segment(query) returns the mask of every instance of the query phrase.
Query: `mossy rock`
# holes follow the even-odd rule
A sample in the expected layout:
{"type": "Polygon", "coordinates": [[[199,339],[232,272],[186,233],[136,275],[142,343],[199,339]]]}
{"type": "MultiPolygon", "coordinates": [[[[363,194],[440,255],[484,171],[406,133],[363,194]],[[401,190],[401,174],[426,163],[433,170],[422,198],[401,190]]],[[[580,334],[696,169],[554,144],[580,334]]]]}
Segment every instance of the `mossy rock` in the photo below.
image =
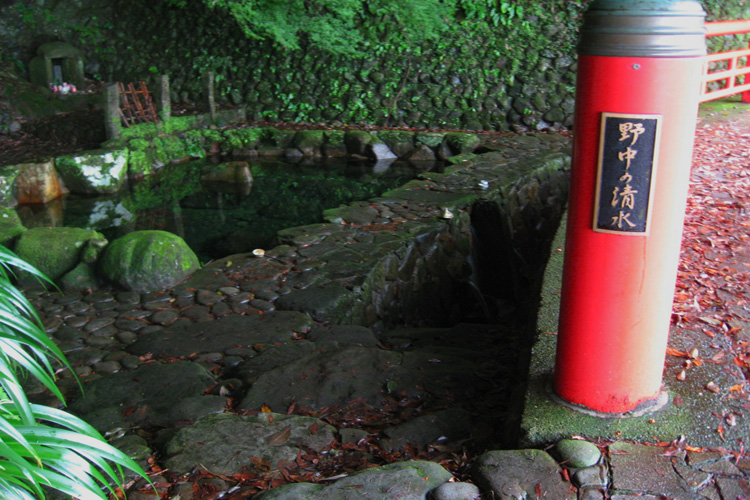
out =
{"type": "Polygon", "coordinates": [[[161,136],[153,139],[152,144],[154,159],[162,164],[170,163],[170,161],[188,157],[191,156],[188,149],[188,145],[185,139],[175,136],[161,136]]]}
{"type": "MultiPolygon", "coordinates": [[[[101,233],[91,230],[68,227],[37,227],[24,232],[19,239],[15,249],[18,256],[36,268],[53,281],[57,281],[76,267],[81,261],[87,247],[102,248],[106,240],[101,233]]],[[[32,286],[38,283],[37,279],[26,273],[19,273],[19,283],[23,286],[32,286]]]]}
{"type": "Polygon", "coordinates": [[[81,194],[112,194],[117,192],[123,187],[127,171],[128,149],[100,149],[72,155],[57,157],[55,161],[55,165],[66,186],[71,192],[81,194]]]}
{"type": "Polygon", "coordinates": [[[323,130],[301,130],[296,133],[294,140],[294,146],[303,152],[304,155],[309,156],[320,151],[325,140],[325,135],[323,130]]]}
{"type": "Polygon", "coordinates": [[[197,117],[194,115],[186,115],[188,116],[173,117],[162,123],[162,129],[164,133],[170,134],[184,132],[196,127],[197,123],[197,117]]]}
{"type": "Polygon", "coordinates": [[[323,155],[329,158],[335,158],[346,157],[347,153],[346,146],[344,140],[346,134],[342,131],[337,131],[325,131],[325,141],[322,148],[323,155]]]}
{"type": "Polygon", "coordinates": [[[223,139],[221,143],[222,150],[226,151],[230,151],[242,149],[253,149],[257,147],[264,135],[263,129],[253,128],[247,128],[243,129],[230,129],[223,131],[223,139]]]}
{"type": "Polygon", "coordinates": [[[128,177],[132,179],[137,179],[150,174],[153,170],[151,157],[147,151],[130,150],[128,157],[128,177]]]}
{"type": "Polygon", "coordinates": [[[378,134],[379,139],[383,141],[390,149],[395,154],[400,158],[406,157],[410,152],[414,150],[414,134],[406,131],[380,131],[378,134]]]}
{"type": "Polygon", "coordinates": [[[481,141],[476,134],[452,132],[445,135],[445,140],[448,145],[455,154],[459,154],[472,153],[479,145],[481,141]]]}
{"type": "Polygon", "coordinates": [[[324,131],[325,143],[334,147],[340,147],[344,146],[344,142],[345,132],[337,130],[327,130],[329,131],[324,131]]]}
{"type": "Polygon", "coordinates": [[[59,285],[65,291],[79,291],[94,290],[98,288],[98,279],[94,267],[81,261],[75,268],[61,277],[59,285]]]}
{"type": "Polygon", "coordinates": [[[373,135],[368,132],[361,130],[351,130],[346,132],[344,140],[347,150],[349,154],[366,155],[367,153],[367,147],[373,139],[373,135]]]}
{"type": "Polygon", "coordinates": [[[163,231],[135,231],[115,240],[107,247],[100,262],[100,273],[107,280],[128,290],[144,293],[160,291],[174,286],[200,267],[197,256],[179,236],[163,231]]]}
{"type": "Polygon", "coordinates": [[[5,207],[13,207],[17,205],[18,201],[17,197],[18,193],[18,187],[16,181],[16,179],[21,171],[17,168],[12,166],[0,167],[0,206],[5,207]]]}
{"type": "Polygon", "coordinates": [[[444,134],[440,133],[428,132],[423,132],[421,133],[417,133],[415,139],[418,144],[423,144],[435,150],[443,142],[444,134]]]}
{"type": "Polygon", "coordinates": [[[161,131],[158,125],[154,123],[143,123],[122,129],[120,133],[120,138],[126,140],[126,139],[141,138],[147,138],[154,137],[160,133],[161,131]]]}
{"type": "Polygon", "coordinates": [[[0,244],[12,250],[18,237],[27,231],[16,211],[11,208],[0,208],[0,244]]]}
{"type": "Polygon", "coordinates": [[[285,149],[292,146],[296,132],[292,130],[281,130],[271,127],[262,128],[263,132],[263,143],[276,148],[285,149]]]}

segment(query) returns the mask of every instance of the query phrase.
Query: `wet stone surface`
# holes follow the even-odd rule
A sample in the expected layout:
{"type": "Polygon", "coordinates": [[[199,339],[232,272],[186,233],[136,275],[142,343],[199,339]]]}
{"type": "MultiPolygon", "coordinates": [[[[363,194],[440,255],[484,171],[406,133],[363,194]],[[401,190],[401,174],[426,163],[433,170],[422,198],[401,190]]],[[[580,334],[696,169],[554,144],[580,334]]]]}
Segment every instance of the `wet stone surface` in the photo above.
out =
{"type": "MultiPolygon", "coordinates": [[[[539,139],[524,147],[537,160],[518,165],[518,151],[497,151],[460,160],[449,172],[412,182],[385,197],[325,213],[330,222],[280,231],[280,246],[266,250],[264,258],[242,253],[212,262],[172,289],[149,294],[104,289],[89,293],[28,292],[50,335],[61,347],[84,384],[84,397],[68,370],[60,370],[60,385],[71,408],[107,436],[139,438],[137,450],[149,449],[177,475],[204,469],[185,436],[202,435],[248,452],[232,461],[230,472],[254,468],[255,473],[281,477],[277,457],[267,458],[252,441],[266,448],[289,446],[297,450],[282,457],[296,462],[295,475],[315,484],[323,472],[333,476],[391,462],[422,458],[440,461],[455,455],[446,464],[460,479],[469,479],[465,461],[492,446],[501,446],[513,432],[496,424],[510,418],[512,397],[524,376],[518,365],[527,346],[517,333],[518,319],[502,300],[493,299],[480,308],[471,276],[472,205],[481,199],[515,211],[533,206],[551,219],[543,225],[537,220],[520,221],[509,245],[523,246],[523,241],[543,238],[545,224],[554,230],[565,199],[566,141],[562,139],[545,146],[539,139]],[[254,416],[280,414],[276,421],[254,422],[257,432],[227,432],[240,424],[207,425],[214,419],[254,416]],[[530,199],[540,184],[546,186],[547,197],[530,199]],[[325,435],[328,442],[309,447],[309,439],[325,435]],[[296,417],[284,426],[281,421],[287,413],[296,417]]],[[[451,477],[444,467],[432,462],[429,466],[386,466],[361,476],[350,476],[354,486],[404,489],[405,498],[421,498],[451,477]],[[429,476],[419,489],[409,488],[401,479],[429,476]],[[437,466],[443,473],[423,472],[437,466]]],[[[294,486],[312,491],[309,498],[349,498],[342,478],[321,491],[319,485],[294,486]]],[[[442,488],[439,499],[475,493],[475,488],[442,488]]],[[[57,402],[43,391],[34,390],[36,400],[53,405],[57,402]]]]}

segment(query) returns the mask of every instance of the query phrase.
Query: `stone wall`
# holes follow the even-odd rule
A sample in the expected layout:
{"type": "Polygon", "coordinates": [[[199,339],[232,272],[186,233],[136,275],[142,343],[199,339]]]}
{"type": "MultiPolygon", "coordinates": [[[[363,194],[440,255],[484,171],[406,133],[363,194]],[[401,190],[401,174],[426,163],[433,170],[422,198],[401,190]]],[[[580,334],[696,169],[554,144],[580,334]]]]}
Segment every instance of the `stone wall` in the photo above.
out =
{"type": "Polygon", "coordinates": [[[574,44],[579,3],[556,1],[543,18],[534,17],[492,27],[460,22],[436,42],[402,51],[403,47],[354,59],[313,50],[283,50],[265,41],[248,40],[230,18],[220,16],[197,1],[184,10],[165,2],[148,2],[144,0],[106,4],[98,0],[84,0],[74,5],[43,0],[34,12],[5,8],[0,17],[0,41],[7,42],[7,53],[23,67],[28,64],[39,44],[60,38],[83,50],[87,75],[108,81],[147,81],[152,87],[161,73],[170,76],[173,102],[180,104],[201,103],[201,73],[209,69],[215,73],[216,96],[220,105],[242,105],[248,108],[248,118],[256,120],[341,123],[485,130],[505,130],[515,125],[530,128],[570,126],[572,122],[575,66],[574,44]],[[42,22],[34,21],[46,8],[52,13],[42,22]]]}
{"type": "MultiPolygon", "coordinates": [[[[86,76],[106,81],[147,81],[153,89],[161,73],[171,77],[172,100],[177,104],[192,105],[201,104],[201,74],[208,69],[215,73],[216,98],[221,106],[247,106],[249,120],[380,125],[482,130],[502,130],[517,128],[569,127],[572,123],[576,66],[575,42],[584,2],[550,0],[532,16],[490,27],[458,21],[439,41],[406,50],[376,51],[366,57],[350,59],[310,49],[283,50],[266,41],[248,40],[230,18],[218,15],[197,1],[182,10],[167,2],[82,0],[78,2],[39,1],[32,7],[17,3],[0,6],[0,59],[24,73],[40,44],[57,40],[69,42],[83,51],[86,76]]],[[[742,2],[705,1],[710,20],[742,16],[748,11],[742,2]]],[[[747,46],[746,37],[741,40],[710,40],[711,44],[747,46]]],[[[0,117],[0,131],[7,128],[7,117],[0,117]]]]}
{"type": "Polygon", "coordinates": [[[552,239],[567,200],[569,158],[565,141],[542,142],[550,136],[529,137],[532,143],[522,147],[524,160],[517,160],[515,152],[505,148],[479,155],[463,155],[453,159],[454,165],[443,174],[429,174],[379,198],[327,211],[324,216],[331,223],[290,229],[280,232],[281,246],[269,253],[283,260],[293,257],[299,262],[309,261],[295,276],[293,283],[304,283],[301,289],[288,291],[276,301],[277,308],[299,310],[322,322],[358,324],[380,329],[403,325],[439,326],[469,320],[493,322],[511,310],[523,313],[534,311],[534,303],[552,239]]]}
{"type": "MultiPolygon", "coordinates": [[[[569,158],[564,154],[546,151],[529,157],[519,171],[515,165],[513,169],[519,177],[502,182],[481,195],[462,199],[450,209],[454,217],[416,231],[414,239],[384,258],[371,273],[365,286],[364,315],[356,321],[370,326],[374,323],[388,327],[401,324],[437,326],[454,323],[461,319],[474,318],[478,321],[494,321],[511,307],[522,313],[534,313],[543,269],[549,255],[550,245],[567,201],[569,170],[569,158]]],[[[450,174],[481,181],[475,174],[458,170],[450,174]]],[[[496,157],[482,155],[474,161],[478,164],[497,161],[496,157]]],[[[397,201],[405,192],[398,189],[390,203],[401,205],[404,201],[397,201]]],[[[470,187],[477,182],[465,182],[470,187]]]]}

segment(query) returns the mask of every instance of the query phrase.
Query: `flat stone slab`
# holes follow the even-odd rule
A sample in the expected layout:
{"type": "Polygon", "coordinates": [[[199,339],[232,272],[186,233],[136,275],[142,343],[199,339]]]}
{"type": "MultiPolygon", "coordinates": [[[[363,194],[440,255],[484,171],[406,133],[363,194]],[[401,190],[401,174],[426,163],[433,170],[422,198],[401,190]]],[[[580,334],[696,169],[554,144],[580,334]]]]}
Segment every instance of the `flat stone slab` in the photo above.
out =
{"type": "MultiPolygon", "coordinates": [[[[699,484],[691,485],[679,472],[680,466],[684,461],[685,451],[667,452],[666,448],[623,442],[609,445],[611,471],[612,475],[612,486],[616,491],[626,493],[636,493],[660,495],[667,495],[671,497],[689,497],[697,491],[697,486],[702,486],[703,480],[699,484]]],[[[709,474],[703,474],[707,480],[709,474]]],[[[687,474],[687,467],[682,472],[687,474]]]]}
{"type": "Polygon", "coordinates": [[[277,411],[287,408],[292,402],[315,408],[331,405],[343,405],[356,398],[362,398],[370,404],[378,404],[382,402],[389,378],[389,369],[400,364],[403,356],[396,352],[350,345],[339,349],[315,351],[305,356],[262,373],[253,383],[245,398],[240,403],[239,408],[249,410],[258,410],[264,403],[277,411]]]}
{"type": "Polygon", "coordinates": [[[328,486],[320,484],[302,483],[290,484],[260,493],[256,498],[260,500],[377,500],[388,499],[411,500],[426,500],[430,491],[450,480],[453,476],[437,463],[423,461],[407,461],[369,469],[351,475],[328,486]]]}
{"type": "Polygon", "coordinates": [[[250,347],[259,344],[289,343],[299,334],[309,331],[314,323],[306,314],[292,311],[273,311],[260,315],[234,315],[214,321],[196,323],[183,328],[167,329],[162,332],[155,332],[141,335],[137,341],[128,347],[128,352],[137,355],[153,354],[159,357],[180,357],[209,352],[221,352],[238,345],[250,347]]]}
{"type": "Polygon", "coordinates": [[[258,410],[264,403],[277,411],[287,408],[293,402],[314,408],[332,405],[344,405],[355,399],[362,398],[368,405],[379,406],[388,392],[403,392],[411,398],[449,396],[460,392],[468,396],[481,387],[481,381],[473,374],[477,366],[467,357],[457,355],[448,349],[427,348],[401,353],[384,349],[332,342],[316,342],[310,346],[298,341],[291,345],[272,348],[245,362],[238,368],[236,376],[253,384],[239,407],[246,410],[258,410]]]}
{"type": "Polygon", "coordinates": [[[317,419],[310,417],[269,413],[261,413],[257,415],[243,416],[227,414],[209,416],[199,420],[191,426],[180,429],[170,440],[166,448],[167,457],[166,468],[183,473],[188,473],[199,467],[216,474],[233,475],[248,469],[262,474],[277,469],[277,464],[283,460],[294,460],[302,447],[320,451],[335,440],[335,428],[317,419]]]}
{"type": "Polygon", "coordinates": [[[496,500],[516,500],[524,498],[548,498],[558,500],[577,500],[576,490],[570,483],[563,480],[560,474],[561,468],[551,456],[542,450],[527,449],[525,450],[490,451],[480,456],[475,463],[472,475],[476,483],[483,491],[491,493],[496,500]]]}
{"type": "Polygon", "coordinates": [[[167,427],[181,421],[196,419],[208,414],[222,412],[226,401],[224,397],[204,395],[205,391],[216,382],[216,378],[201,365],[185,361],[178,361],[173,363],[155,363],[142,365],[132,371],[120,372],[84,384],[84,395],[71,402],[70,408],[73,412],[82,415],[108,410],[113,419],[120,418],[132,426],[145,424],[167,427]]]}
{"type": "Polygon", "coordinates": [[[337,283],[332,282],[315,287],[311,287],[300,290],[295,290],[279,298],[276,302],[276,306],[281,309],[297,311],[309,314],[317,321],[326,322],[338,319],[337,315],[344,316],[354,297],[354,293],[337,283]]]}

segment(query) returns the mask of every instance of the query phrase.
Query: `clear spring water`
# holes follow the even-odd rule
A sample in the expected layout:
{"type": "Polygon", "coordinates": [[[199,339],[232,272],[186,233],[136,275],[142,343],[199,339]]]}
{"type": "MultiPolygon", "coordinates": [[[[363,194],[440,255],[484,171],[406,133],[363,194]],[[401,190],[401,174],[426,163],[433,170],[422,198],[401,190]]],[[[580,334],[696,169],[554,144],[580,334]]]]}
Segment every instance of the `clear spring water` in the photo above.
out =
{"type": "Polygon", "coordinates": [[[127,191],[118,195],[92,198],[68,196],[42,206],[24,206],[17,209],[26,227],[45,225],[81,227],[99,230],[110,240],[134,230],[165,230],[180,235],[204,262],[236,253],[249,252],[256,248],[269,248],[275,245],[275,235],[280,229],[321,222],[323,210],[375,197],[414,178],[421,172],[439,167],[434,164],[416,165],[401,161],[386,164],[369,161],[310,162],[290,163],[280,160],[257,160],[248,163],[253,182],[219,182],[207,180],[207,174],[224,168],[204,160],[166,166],[156,174],[131,185],[127,191]]]}

